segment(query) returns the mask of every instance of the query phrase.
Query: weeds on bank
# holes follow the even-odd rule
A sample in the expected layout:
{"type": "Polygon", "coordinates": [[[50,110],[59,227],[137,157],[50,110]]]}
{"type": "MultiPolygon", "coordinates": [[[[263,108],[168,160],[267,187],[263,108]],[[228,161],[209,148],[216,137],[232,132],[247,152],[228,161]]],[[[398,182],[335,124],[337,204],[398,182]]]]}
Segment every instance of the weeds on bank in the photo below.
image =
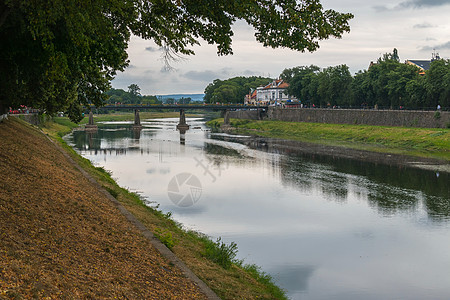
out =
{"type": "Polygon", "coordinates": [[[226,269],[229,269],[234,262],[235,264],[235,258],[237,254],[237,243],[232,242],[228,245],[223,242],[220,237],[214,242],[210,239],[204,236],[203,241],[205,245],[205,249],[204,256],[214,262],[226,269]]]}
{"type": "Polygon", "coordinates": [[[170,231],[159,228],[155,228],[154,233],[155,236],[168,248],[172,250],[174,246],[178,243],[178,241],[174,239],[172,234],[170,231]]]}

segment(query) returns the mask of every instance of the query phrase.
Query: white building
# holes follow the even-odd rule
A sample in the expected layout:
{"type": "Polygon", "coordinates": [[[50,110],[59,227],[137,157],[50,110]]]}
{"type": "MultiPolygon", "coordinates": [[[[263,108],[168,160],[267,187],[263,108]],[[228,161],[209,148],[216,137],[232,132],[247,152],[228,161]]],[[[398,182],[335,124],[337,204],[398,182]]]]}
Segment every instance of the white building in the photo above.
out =
{"type": "Polygon", "coordinates": [[[256,103],[266,105],[275,104],[279,104],[288,102],[296,100],[294,97],[288,96],[286,89],[289,87],[289,84],[280,79],[275,80],[267,85],[262,87],[258,87],[256,91],[256,103]]]}

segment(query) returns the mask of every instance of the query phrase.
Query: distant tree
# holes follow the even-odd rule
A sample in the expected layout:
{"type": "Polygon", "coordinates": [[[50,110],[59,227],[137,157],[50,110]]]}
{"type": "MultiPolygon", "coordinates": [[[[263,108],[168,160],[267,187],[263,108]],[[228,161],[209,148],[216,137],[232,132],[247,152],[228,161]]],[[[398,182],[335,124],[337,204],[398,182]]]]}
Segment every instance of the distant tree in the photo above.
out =
{"type": "Polygon", "coordinates": [[[178,102],[178,103],[183,104],[188,104],[190,103],[192,99],[190,97],[186,97],[185,99],[185,97],[181,97],[178,102]]]}
{"type": "Polygon", "coordinates": [[[430,68],[426,73],[425,77],[426,81],[427,99],[426,104],[430,107],[435,107],[439,104],[445,107],[450,107],[450,60],[439,59],[441,60],[436,60],[431,63],[430,68]]]}
{"type": "Polygon", "coordinates": [[[408,65],[406,64],[398,63],[395,69],[392,70],[385,74],[387,80],[386,87],[391,107],[397,107],[401,106],[404,107],[407,103],[411,105],[410,96],[407,91],[407,87],[410,82],[418,81],[419,75],[418,69],[414,66],[408,65]]]}
{"type": "Polygon", "coordinates": [[[161,103],[156,96],[147,96],[149,95],[142,96],[139,94],[137,94],[140,89],[137,85],[129,85],[129,91],[125,91],[121,89],[116,89],[112,88],[105,93],[110,97],[107,101],[108,104],[115,104],[119,103],[124,104],[156,104],[161,103]]]}
{"type": "Polygon", "coordinates": [[[166,100],[166,104],[175,104],[176,102],[175,98],[167,98],[166,100]]]}
{"type": "Polygon", "coordinates": [[[348,66],[344,65],[341,65],[333,67],[329,67],[323,70],[319,73],[318,78],[318,94],[320,98],[320,106],[349,106],[351,103],[351,84],[353,79],[349,71],[348,66]]]}
{"type": "Polygon", "coordinates": [[[422,76],[419,76],[414,80],[409,81],[406,85],[406,91],[408,96],[405,102],[405,106],[412,108],[420,108],[431,107],[427,102],[427,96],[426,77],[422,76]]]}
{"type": "Polygon", "coordinates": [[[353,78],[351,87],[352,91],[352,99],[350,105],[360,107],[364,105],[374,106],[374,99],[373,92],[370,85],[368,75],[368,70],[363,70],[365,71],[361,71],[357,72],[353,78]]]}
{"type": "Polygon", "coordinates": [[[161,104],[162,102],[155,96],[148,96],[146,95],[141,97],[141,103],[144,104],[148,105],[151,104],[161,104]]]}
{"type": "Polygon", "coordinates": [[[383,54],[383,56],[378,59],[378,63],[385,61],[392,61],[399,62],[400,60],[398,53],[398,50],[395,48],[394,48],[392,53],[387,53],[383,54]]]}
{"type": "Polygon", "coordinates": [[[139,86],[136,84],[132,84],[128,86],[128,94],[129,92],[132,96],[137,97],[141,96],[140,91],[141,90],[139,86]]]}
{"type": "Polygon", "coordinates": [[[287,90],[288,94],[293,96],[300,100],[306,100],[310,98],[307,90],[311,88],[310,84],[312,83],[311,76],[315,76],[320,69],[320,68],[314,65],[308,67],[304,66],[300,66],[284,70],[279,77],[285,81],[290,84],[287,90]]]}

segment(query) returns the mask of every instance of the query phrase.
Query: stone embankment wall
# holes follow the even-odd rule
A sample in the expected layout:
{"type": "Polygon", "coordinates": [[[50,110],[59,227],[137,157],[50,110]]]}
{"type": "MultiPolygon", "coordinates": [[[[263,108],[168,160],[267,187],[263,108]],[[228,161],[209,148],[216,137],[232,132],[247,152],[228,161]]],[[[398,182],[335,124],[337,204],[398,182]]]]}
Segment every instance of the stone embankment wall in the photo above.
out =
{"type": "Polygon", "coordinates": [[[229,114],[230,118],[241,119],[247,119],[256,120],[260,119],[260,113],[259,111],[255,109],[256,110],[246,110],[234,111],[230,111],[229,114]]]}
{"type": "Polygon", "coordinates": [[[40,119],[38,114],[23,114],[19,116],[28,123],[32,124],[33,125],[39,126],[42,122],[43,120],[40,119]]]}
{"type": "MultiPolygon", "coordinates": [[[[269,107],[267,114],[266,119],[273,120],[297,122],[327,123],[336,124],[358,124],[388,126],[416,127],[429,128],[447,128],[450,124],[450,112],[444,111],[437,112],[435,111],[412,111],[390,110],[371,110],[349,109],[316,109],[310,108],[288,109],[269,107]]],[[[256,111],[241,111],[231,112],[231,118],[250,119],[258,119],[258,112],[256,111]]]]}

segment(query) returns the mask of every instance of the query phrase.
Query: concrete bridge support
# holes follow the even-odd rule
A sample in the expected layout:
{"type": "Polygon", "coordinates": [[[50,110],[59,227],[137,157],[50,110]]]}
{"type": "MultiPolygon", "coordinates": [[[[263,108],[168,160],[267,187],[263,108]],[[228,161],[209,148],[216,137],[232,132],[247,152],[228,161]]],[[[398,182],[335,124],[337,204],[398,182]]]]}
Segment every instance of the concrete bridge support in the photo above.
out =
{"type": "Polygon", "coordinates": [[[138,109],[135,109],[134,114],[134,122],[133,129],[141,129],[142,127],[140,120],[139,111],[138,109]]]}
{"type": "Polygon", "coordinates": [[[262,120],[266,118],[267,116],[267,109],[259,108],[257,110],[257,116],[258,120],[262,120]]]}
{"type": "Polygon", "coordinates": [[[230,124],[230,112],[229,110],[225,110],[224,113],[224,122],[221,126],[222,131],[223,130],[226,130],[230,128],[231,127],[230,124]]]}
{"type": "Polygon", "coordinates": [[[189,129],[189,125],[186,122],[185,114],[185,110],[184,109],[180,109],[180,115],[179,124],[177,125],[177,129],[181,131],[180,132],[183,130],[185,131],[189,129]]]}
{"type": "Polygon", "coordinates": [[[230,112],[229,110],[225,110],[224,113],[224,121],[223,125],[228,126],[230,125],[230,112]]]}
{"type": "Polygon", "coordinates": [[[88,130],[97,130],[99,126],[95,125],[92,111],[90,111],[89,114],[89,121],[87,125],[85,125],[85,129],[88,130]]]}

